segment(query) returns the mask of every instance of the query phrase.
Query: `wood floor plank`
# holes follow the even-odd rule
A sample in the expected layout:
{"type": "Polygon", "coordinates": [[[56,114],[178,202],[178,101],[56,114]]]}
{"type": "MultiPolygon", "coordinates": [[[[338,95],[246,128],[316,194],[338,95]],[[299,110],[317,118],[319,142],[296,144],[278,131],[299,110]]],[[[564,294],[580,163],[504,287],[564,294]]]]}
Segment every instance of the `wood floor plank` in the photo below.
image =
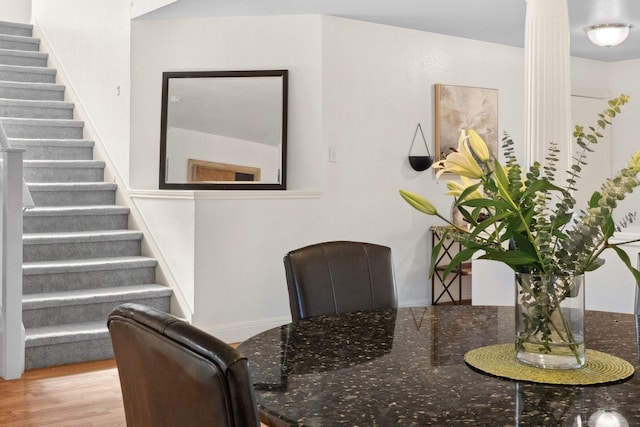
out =
{"type": "Polygon", "coordinates": [[[113,359],[102,361],[82,363],[49,368],[27,370],[21,379],[7,381],[0,379],[0,426],[5,427],[126,427],[122,397],[116,364],[113,359]]]}
{"type": "Polygon", "coordinates": [[[0,380],[0,425],[8,427],[38,427],[42,426],[59,427],[78,427],[82,426],[101,427],[122,427],[126,425],[118,375],[114,359],[70,365],[26,371],[21,379],[9,381],[0,380]]]}

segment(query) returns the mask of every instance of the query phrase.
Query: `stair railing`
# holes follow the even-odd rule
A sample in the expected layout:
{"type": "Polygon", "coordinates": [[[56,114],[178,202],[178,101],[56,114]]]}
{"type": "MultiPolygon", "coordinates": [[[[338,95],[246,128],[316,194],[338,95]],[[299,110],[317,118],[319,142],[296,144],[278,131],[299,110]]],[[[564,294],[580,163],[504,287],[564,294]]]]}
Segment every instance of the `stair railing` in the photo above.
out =
{"type": "Polygon", "coordinates": [[[1,220],[0,230],[2,243],[0,247],[0,268],[2,276],[1,284],[0,317],[0,376],[6,380],[20,378],[24,371],[25,361],[25,332],[22,320],[22,294],[23,290],[22,279],[23,247],[23,210],[33,206],[33,201],[23,178],[23,155],[25,150],[12,148],[1,123],[0,126],[0,149],[2,156],[0,189],[2,193],[0,214],[1,220]]]}

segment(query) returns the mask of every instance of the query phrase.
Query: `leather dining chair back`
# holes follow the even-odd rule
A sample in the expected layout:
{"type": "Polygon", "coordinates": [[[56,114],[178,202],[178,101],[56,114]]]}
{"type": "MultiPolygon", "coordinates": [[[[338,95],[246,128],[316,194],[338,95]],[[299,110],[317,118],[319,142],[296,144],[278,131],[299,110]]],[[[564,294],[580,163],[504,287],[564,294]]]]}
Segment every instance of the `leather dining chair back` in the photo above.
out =
{"type": "Polygon", "coordinates": [[[284,262],[292,317],[294,321],[321,315],[345,313],[354,311],[397,308],[397,300],[391,251],[389,247],[368,243],[345,241],[334,241],[315,244],[294,250],[285,255],[284,262]]]}
{"type": "Polygon", "coordinates": [[[260,425],[255,398],[247,364],[247,359],[229,345],[182,320],[158,310],[138,304],[126,303],[113,310],[108,317],[108,326],[120,379],[127,425],[132,427],[207,426],[252,427],[260,425]]]}

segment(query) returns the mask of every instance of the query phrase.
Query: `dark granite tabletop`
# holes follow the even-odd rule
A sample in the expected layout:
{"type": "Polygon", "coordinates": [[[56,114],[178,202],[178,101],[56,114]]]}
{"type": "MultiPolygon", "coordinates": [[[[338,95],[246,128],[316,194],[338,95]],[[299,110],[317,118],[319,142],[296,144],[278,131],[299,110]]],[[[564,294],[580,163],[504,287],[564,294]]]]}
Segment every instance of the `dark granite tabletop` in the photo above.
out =
{"type": "MultiPolygon", "coordinates": [[[[273,426],[557,426],[625,426],[603,422],[614,417],[623,417],[630,426],[640,426],[640,379],[638,375],[618,384],[582,387],[545,385],[513,381],[489,376],[475,371],[465,364],[463,357],[468,350],[482,346],[513,341],[513,307],[451,306],[434,306],[320,317],[271,329],[242,343],[238,348],[248,359],[262,421],[273,426]]],[[[635,317],[631,315],[588,311],[586,315],[587,347],[617,356],[639,367],[635,317]]]]}

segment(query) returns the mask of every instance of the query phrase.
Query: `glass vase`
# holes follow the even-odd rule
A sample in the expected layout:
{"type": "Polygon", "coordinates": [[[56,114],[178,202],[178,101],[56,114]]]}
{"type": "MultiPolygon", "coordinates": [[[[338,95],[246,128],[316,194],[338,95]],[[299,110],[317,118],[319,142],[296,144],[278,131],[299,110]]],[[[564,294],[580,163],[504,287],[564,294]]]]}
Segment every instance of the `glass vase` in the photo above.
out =
{"type": "Polygon", "coordinates": [[[516,303],[515,307],[516,319],[515,323],[516,329],[515,345],[516,357],[522,363],[542,368],[555,369],[572,369],[584,367],[585,361],[584,316],[584,275],[542,275],[523,273],[516,273],[516,303]]]}

